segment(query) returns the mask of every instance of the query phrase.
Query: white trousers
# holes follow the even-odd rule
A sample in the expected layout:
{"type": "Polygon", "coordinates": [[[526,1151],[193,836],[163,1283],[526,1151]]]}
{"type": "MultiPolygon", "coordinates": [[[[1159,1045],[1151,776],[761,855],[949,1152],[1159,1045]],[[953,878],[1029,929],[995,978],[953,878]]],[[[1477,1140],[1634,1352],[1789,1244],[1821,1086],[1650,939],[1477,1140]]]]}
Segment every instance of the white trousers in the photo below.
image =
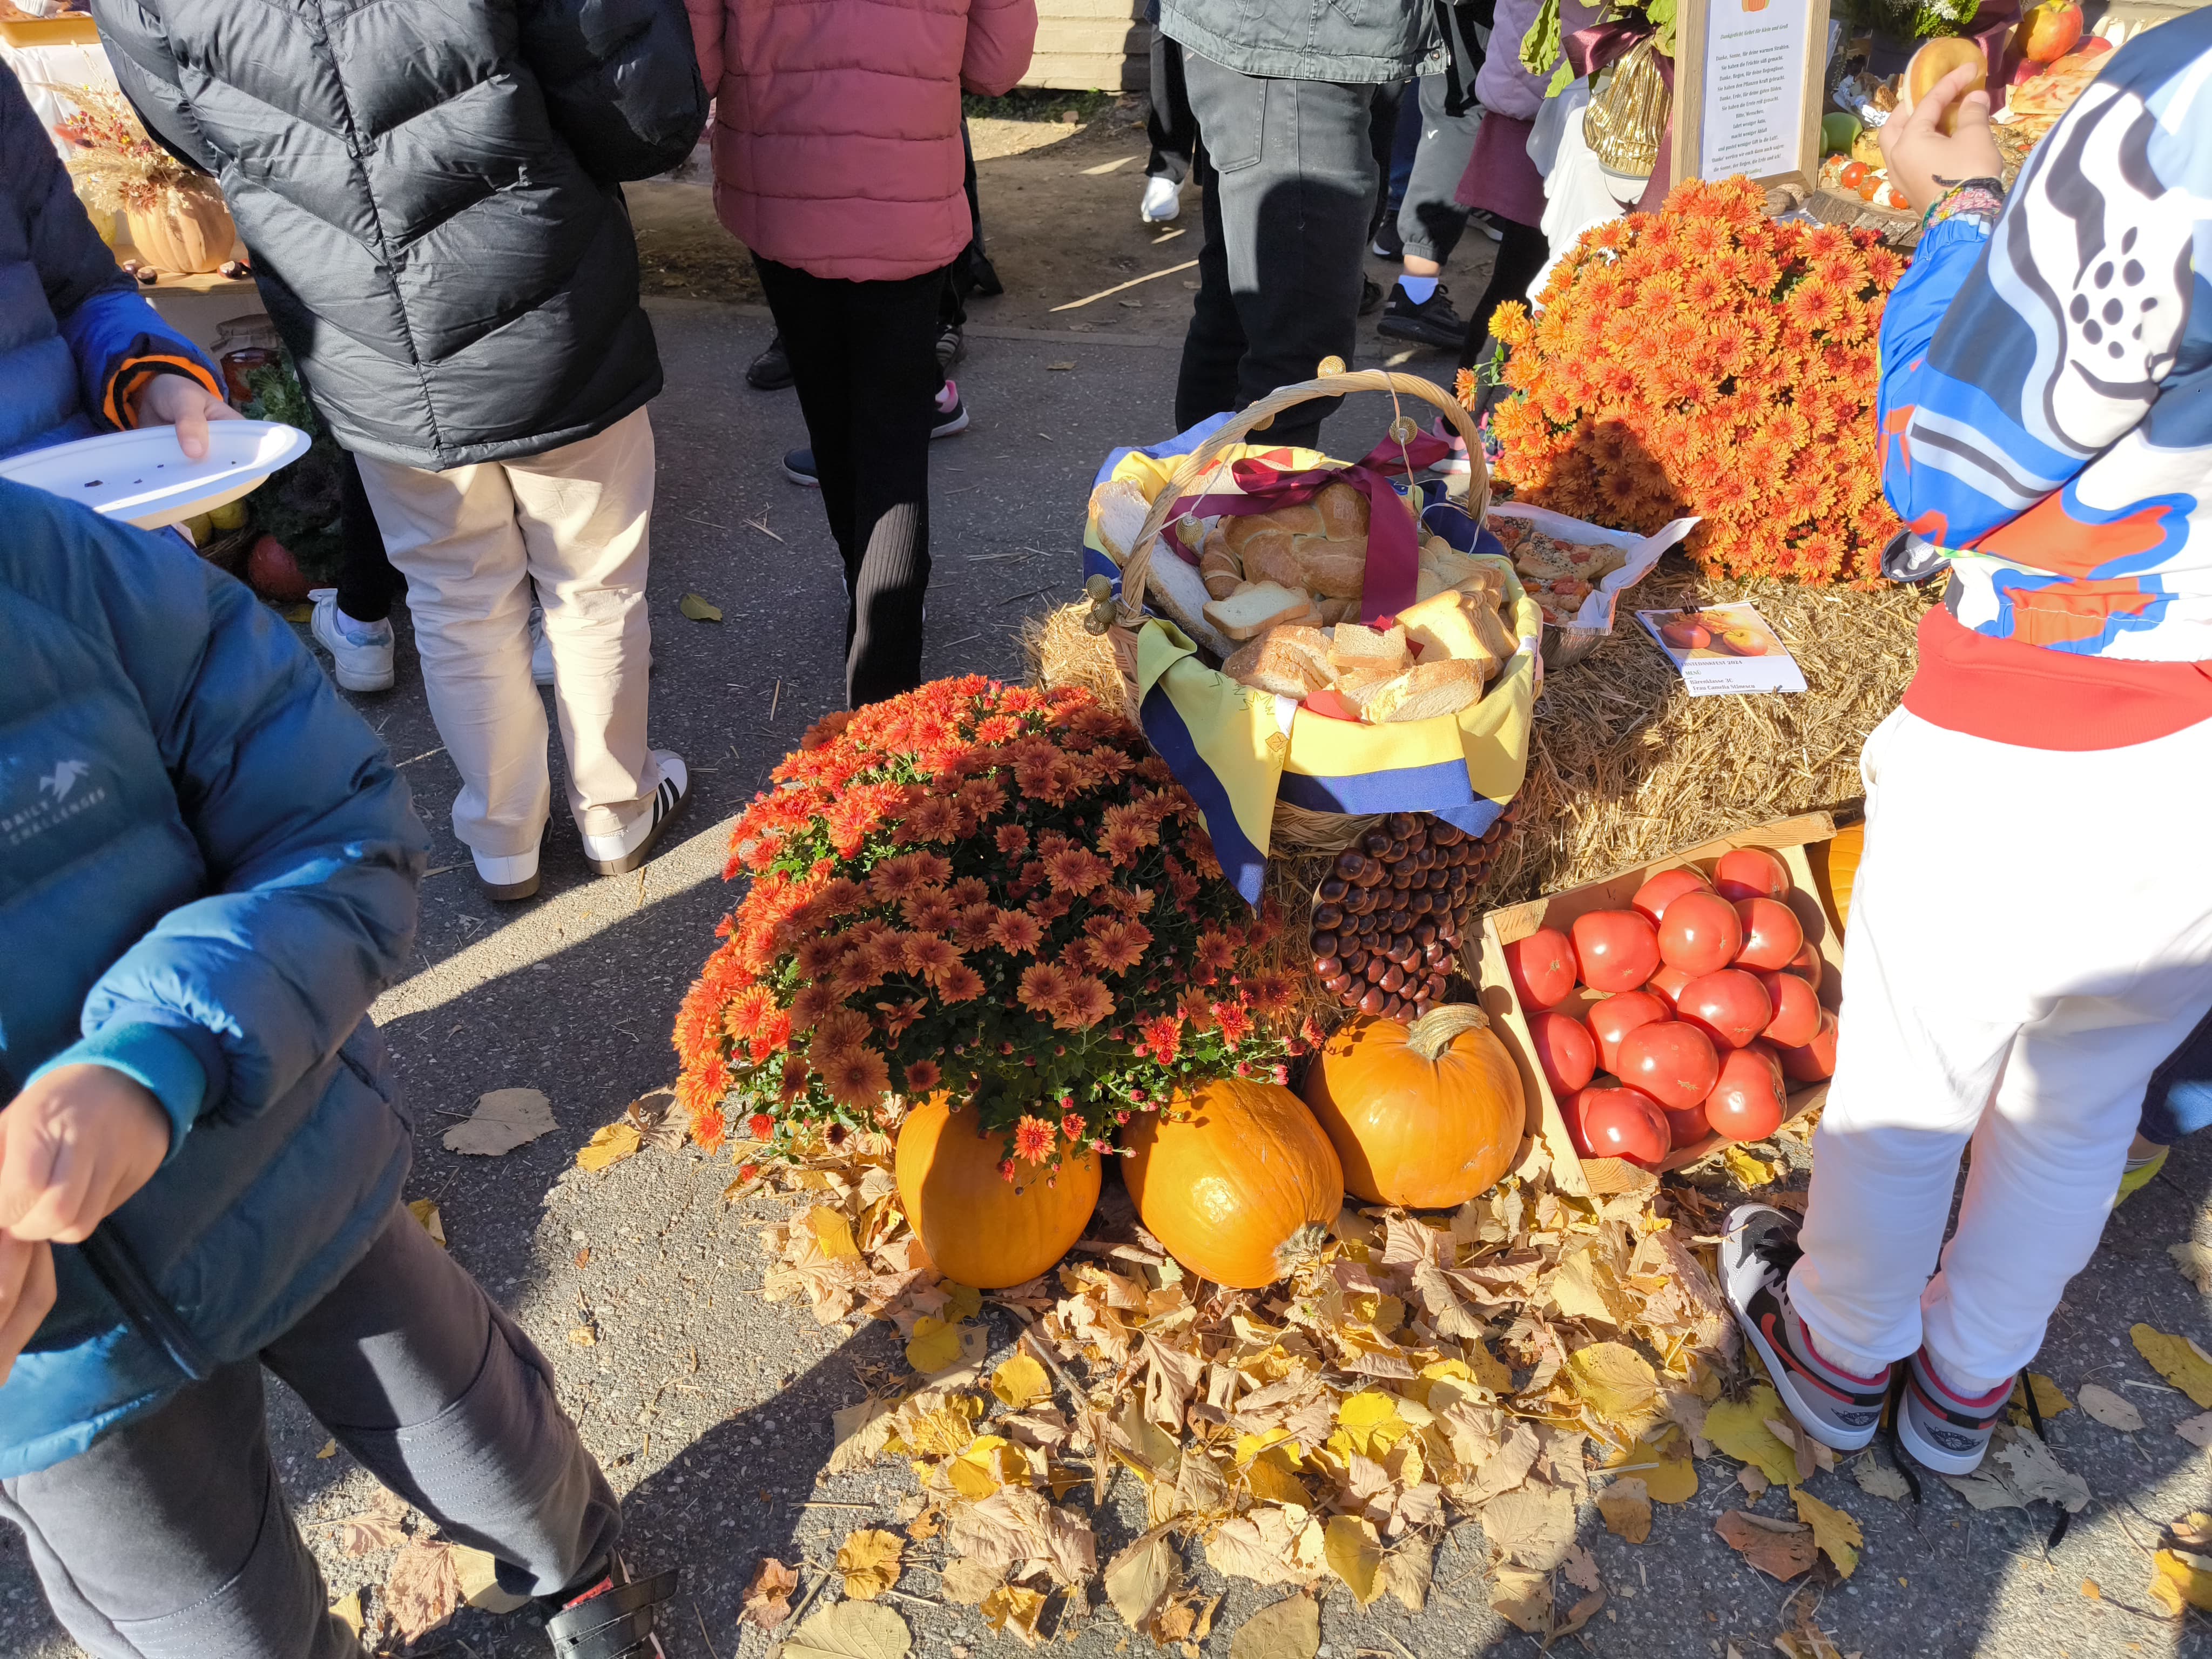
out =
{"type": "Polygon", "coordinates": [[[2024,749],[1949,732],[1899,708],[1866,742],[1868,825],[1847,932],[1838,1070],[1814,1139],[1812,1192],[1789,1294],[1825,1353],[1843,1368],[1867,1375],[1925,1345],[1941,1375],[1963,1392],[1986,1392],[2033,1358],[2069,1279],[2089,1261],[2111,1209],[2149,1074],[2212,1006],[2212,721],[2129,748],[2078,753],[2024,749]],[[1972,1158],[1956,1233],[1942,1248],[1960,1153],[1971,1139],[1972,1158]]]}
{"type": "Polygon", "coordinates": [[[660,775],[647,749],[647,677],[652,656],[646,590],[655,450],[646,410],[640,409],[597,435],[532,457],[434,471],[360,457],[362,477],[392,563],[409,579],[407,599],[433,719],[463,781],[452,812],[456,836],[475,852],[496,858],[534,852],[550,810],[548,730],[543,702],[532,679],[527,626],[533,579],[556,672],[555,700],[567,764],[568,806],[581,834],[617,834],[648,805],[660,775]]]}

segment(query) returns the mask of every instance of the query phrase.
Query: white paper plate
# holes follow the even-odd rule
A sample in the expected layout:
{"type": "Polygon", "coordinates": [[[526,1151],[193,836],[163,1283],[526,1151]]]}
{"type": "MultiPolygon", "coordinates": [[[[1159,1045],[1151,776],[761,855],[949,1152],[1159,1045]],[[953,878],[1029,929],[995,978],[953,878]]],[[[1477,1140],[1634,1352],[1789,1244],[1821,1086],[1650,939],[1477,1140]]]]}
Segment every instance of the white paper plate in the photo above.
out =
{"type": "Polygon", "coordinates": [[[75,441],[0,460],[0,476],[79,502],[100,514],[148,530],[172,526],[248,494],[273,472],[304,454],[311,443],[307,434],[285,424],[246,420],[210,422],[209,455],[197,462],[185,457],[171,426],[165,425],[75,441]]]}

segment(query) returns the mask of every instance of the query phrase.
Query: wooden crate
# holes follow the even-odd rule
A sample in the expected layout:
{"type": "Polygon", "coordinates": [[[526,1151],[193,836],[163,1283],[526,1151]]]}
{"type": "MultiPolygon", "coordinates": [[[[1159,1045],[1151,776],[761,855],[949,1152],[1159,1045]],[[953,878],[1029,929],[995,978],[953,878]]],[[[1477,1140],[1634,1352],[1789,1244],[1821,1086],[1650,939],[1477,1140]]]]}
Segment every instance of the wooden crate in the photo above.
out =
{"type": "Polygon", "coordinates": [[[1039,0],[1036,44],[1022,84],[1034,88],[1145,92],[1149,83],[1150,27],[1144,21],[1144,0],[1039,0]]]}
{"type": "MultiPolygon", "coordinates": [[[[1740,847],[1763,847],[1778,853],[1790,870],[1793,887],[1788,901],[1824,963],[1820,1000],[1831,1012],[1840,1007],[1842,957],[1841,930],[1823,903],[1812,855],[1837,833],[1831,816],[1818,811],[1730,835],[1561,893],[1490,912],[1481,919],[1479,1000],[1521,1073],[1528,1110],[1527,1133],[1547,1150],[1557,1184],[1570,1192],[1607,1193],[1630,1190],[1644,1181],[1643,1171],[1620,1159],[1582,1160],[1573,1147],[1559,1106],[1534,1058],[1532,1033],[1512,987],[1504,948],[1550,925],[1565,932],[1575,918],[1592,910],[1628,908],[1633,893],[1652,875],[1688,864],[1707,873],[1722,854],[1740,847]]],[[[1793,1119],[1826,1099],[1826,1081],[1793,1090],[1787,1098],[1787,1115],[1793,1119]]],[[[1717,1135],[1674,1153],[1660,1166],[1663,1172],[1691,1164],[1724,1143],[1717,1135]]],[[[1600,998],[1579,987],[1558,1009],[1581,1016],[1600,998]]]]}

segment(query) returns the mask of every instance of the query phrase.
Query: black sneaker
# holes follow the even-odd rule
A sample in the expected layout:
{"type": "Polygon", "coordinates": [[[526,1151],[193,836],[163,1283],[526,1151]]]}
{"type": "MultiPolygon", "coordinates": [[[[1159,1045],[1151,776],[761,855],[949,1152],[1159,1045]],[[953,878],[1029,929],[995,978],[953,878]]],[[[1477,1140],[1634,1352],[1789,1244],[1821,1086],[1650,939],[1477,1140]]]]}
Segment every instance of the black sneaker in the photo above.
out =
{"type": "Polygon", "coordinates": [[[757,390],[773,390],[787,388],[793,384],[793,371],[779,333],[773,336],[768,346],[750,362],[745,374],[747,383],[757,390]]]}
{"type": "Polygon", "coordinates": [[[1870,1377],[1839,1370],[1816,1352],[1803,1322],[1789,1305],[1788,1273],[1800,1258],[1798,1218],[1771,1206],[1750,1202],[1731,1212],[1719,1250],[1722,1287],[1743,1330],[1759,1354],[1780,1396],[1796,1421],[1815,1439],[1839,1453],[1862,1449],[1874,1440],[1896,1368],[1893,1364],[1870,1377]]]}
{"type": "Polygon", "coordinates": [[[1486,210],[1477,209],[1470,211],[1467,225],[1492,242],[1501,241],[1503,232],[1494,216],[1486,210]]]}
{"type": "Polygon", "coordinates": [[[665,1659],[665,1651],[655,1633],[656,1609],[672,1597],[678,1575],[673,1569],[641,1580],[634,1579],[617,1556],[610,1570],[576,1595],[540,1598],[538,1605],[556,1659],[665,1659]]]}
{"type": "Polygon", "coordinates": [[[1444,349],[1457,349],[1465,343],[1468,325],[1451,306],[1447,288],[1439,283],[1427,301],[1416,303],[1407,294],[1401,284],[1395,283],[1377,327],[1380,333],[1444,349]]]}
{"type": "Polygon", "coordinates": [[[1363,317],[1372,313],[1382,305],[1384,292],[1380,286],[1371,279],[1363,277],[1361,296],[1357,313],[1363,317]]]}
{"type": "Polygon", "coordinates": [[[811,448],[808,447],[785,452],[781,463],[784,474],[788,480],[801,486],[819,489],[820,482],[811,448]]]}
{"type": "Polygon", "coordinates": [[[1376,257],[1394,263],[1402,261],[1405,252],[1403,240],[1397,228],[1395,214],[1387,216],[1377,228],[1370,243],[1370,252],[1376,257]]]}
{"type": "Polygon", "coordinates": [[[2015,1383],[2010,1378],[1984,1396],[1971,1398],[1958,1395],[1937,1376],[1923,1347],[1909,1360],[1897,1426],[1899,1441],[1914,1460],[1939,1473],[1958,1476],[1972,1473],[1982,1462],[1995,1427],[2005,1412],[2015,1383]]]}
{"type": "MultiPolygon", "coordinates": [[[[946,438],[966,430],[970,422],[955,381],[948,378],[934,400],[931,434],[933,440],[946,438]]],[[[786,451],[781,464],[786,478],[804,487],[818,488],[821,481],[811,447],[786,451]]]]}

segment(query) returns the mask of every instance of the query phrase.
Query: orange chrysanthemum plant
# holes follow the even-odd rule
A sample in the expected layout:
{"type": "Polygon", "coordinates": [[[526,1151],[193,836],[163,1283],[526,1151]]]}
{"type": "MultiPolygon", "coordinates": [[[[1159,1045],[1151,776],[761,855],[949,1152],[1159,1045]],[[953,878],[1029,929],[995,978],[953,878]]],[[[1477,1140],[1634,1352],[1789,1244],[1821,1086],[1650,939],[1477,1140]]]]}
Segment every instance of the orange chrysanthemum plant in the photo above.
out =
{"type": "Polygon", "coordinates": [[[1226,1074],[1284,1077],[1282,1027],[1296,999],[1287,977],[1254,970],[1256,951],[1274,930],[1224,880],[1194,804],[1127,718],[1081,690],[1011,688],[974,676],[942,681],[820,725],[736,823],[726,877],[752,881],[679,1013],[674,1036],[683,1067],[678,1094],[698,1141],[712,1149],[733,1126],[761,1142],[884,1124],[894,1097],[947,1090],[1007,1137],[1010,1158],[1053,1169],[1078,1142],[1109,1151],[1115,1127],[1188,1085],[1226,1074]]]}
{"type": "Polygon", "coordinates": [[[1679,515],[1703,516],[1686,550],[1711,574],[1869,586],[1877,579],[1881,549],[1902,526],[1881,496],[1875,407],[1880,316],[1905,263],[1869,231],[1771,221],[1758,187],[1738,179],[1678,184],[1658,214],[1636,214],[1593,228],[1561,261],[1540,296],[1540,316],[1518,303],[1499,307],[1492,331],[1509,353],[1502,378],[1509,393],[1491,417],[1499,475],[1518,499],[1607,526],[1649,534],[1679,515]]]}

